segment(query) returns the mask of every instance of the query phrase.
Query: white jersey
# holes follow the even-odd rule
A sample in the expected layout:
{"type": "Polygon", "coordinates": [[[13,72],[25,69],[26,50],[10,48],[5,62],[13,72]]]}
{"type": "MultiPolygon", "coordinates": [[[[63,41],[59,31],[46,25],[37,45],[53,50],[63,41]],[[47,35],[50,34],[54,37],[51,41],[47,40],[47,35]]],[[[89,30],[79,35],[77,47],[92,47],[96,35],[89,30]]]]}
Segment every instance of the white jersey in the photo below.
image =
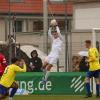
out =
{"type": "Polygon", "coordinates": [[[61,40],[63,40],[58,26],[56,26],[57,34],[58,32],[59,37],[55,39],[52,35],[51,32],[51,27],[48,32],[49,36],[53,39],[51,51],[48,56],[48,61],[51,65],[52,64],[56,63],[59,57],[61,50],[63,41],[61,40]]]}
{"type": "Polygon", "coordinates": [[[48,56],[53,57],[59,57],[59,55],[61,51],[62,42],[60,38],[58,37],[57,39],[53,39],[53,41],[51,51],[48,56]]]}

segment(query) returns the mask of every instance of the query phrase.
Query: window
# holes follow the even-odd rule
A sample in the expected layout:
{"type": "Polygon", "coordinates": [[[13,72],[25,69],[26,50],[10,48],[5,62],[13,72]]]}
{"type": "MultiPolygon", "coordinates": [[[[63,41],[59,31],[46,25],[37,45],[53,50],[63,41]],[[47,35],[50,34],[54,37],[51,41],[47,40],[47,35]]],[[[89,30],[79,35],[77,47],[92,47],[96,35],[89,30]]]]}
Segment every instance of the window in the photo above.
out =
{"type": "Polygon", "coordinates": [[[21,21],[15,21],[14,26],[15,24],[15,32],[22,32],[22,28],[23,22],[21,21]]]}
{"type": "Polygon", "coordinates": [[[24,0],[10,0],[10,2],[16,2],[21,3],[19,2],[24,2],[24,0]]]}
{"type": "Polygon", "coordinates": [[[65,0],[50,0],[51,3],[54,3],[59,4],[64,3],[65,0]]]}
{"type": "Polygon", "coordinates": [[[43,30],[43,21],[34,21],[33,24],[33,31],[37,31],[36,32],[43,30]]]}

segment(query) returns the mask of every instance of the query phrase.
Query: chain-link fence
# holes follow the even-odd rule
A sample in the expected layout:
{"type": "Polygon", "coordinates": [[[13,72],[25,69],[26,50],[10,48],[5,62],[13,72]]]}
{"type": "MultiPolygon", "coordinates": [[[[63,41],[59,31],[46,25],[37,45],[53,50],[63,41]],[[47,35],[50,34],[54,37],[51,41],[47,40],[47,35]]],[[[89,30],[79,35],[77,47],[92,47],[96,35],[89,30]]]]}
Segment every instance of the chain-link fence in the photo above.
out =
{"type": "MultiPolygon", "coordinates": [[[[67,0],[63,0],[62,2],[52,2],[52,0],[17,0],[0,0],[0,41],[7,41],[5,42],[9,43],[9,50],[7,50],[7,51],[9,55],[9,63],[14,53],[15,56],[16,54],[16,47],[14,52],[12,53],[12,42],[15,43],[15,42],[21,45],[30,45],[37,48],[38,49],[46,55],[50,52],[52,43],[50,39],[47,34],[49,25],[51,19],[55,18],[57,21],[61,31],[61,33],[63,36],[63,44],[61,54],[59,60],[57,64],[58,67],[56,68],[58,72],[60,67],[61,71],[72,71],[72,60],[73,56],[78,54],[79,51],[83,51],[86,50],[84,45],[84,41],[87,39],[92,39],[91,33],[90,29],[89,31],[83,30],[85,31],[77,31],[73,30],[73,26],[75,26],[75,18],[77,17],[73,16],[72,9],[72,2],[68,2],[67,0]]],[[[99,38],[99,34],[97,37],[97,41],[100,41],[99,38]]],[[[76,13],[77,15],[77,12],[74,12],[74,14],[76,13]]],[[[77,5],[75,6],[79,6],[79,7],[81,6],[77,5]]],[[[78,7],[74,8],[77,9],[77,8],[78,7]]]]}
{"type": "Polygon", "coordinates": [[[61,30],[64,37],[64,42],[62,48],[61,56],[58,62],[58,65],[62,67],[60,68],[64,68],[64,70],[68,71],[67,65],[68,67],[69,65],[69,64],[67,60],[69,58],[65,56],[68,56],[68,42],[67,40],[68,36],[66,35],[70,34],[71,27],[68,26],[70,26],[69,23],[72,17],[71,8],[71,4],[66,4],[68,3],[66,0],[61,2],[53,2],[49,0],[10,0],[0,0],[0,28],[1,26],[0,33],[0,39],[1,41],[5,41],[9,43],[9,50],[7,50],[9,55],[9,64],[10,62],[14,52],[16,57],[16,47],[13,53],[12,44],[12,42],[15,43],[17,42],[22,45],[24,44],[31,45],[36,47],[40,50],[46,54],[48,54],[51,48],[51,42],[47,34],[48,29],[50,20],[54,18],[57,19],[58,24],[61,30]],[[67,12],[67,8],[69,9],[67,12]],[[68,31],[66,30],[69,29],[68,31]],[[69,30],[69,34],[68,32],[69,30]],[[66,69],[65,67],[66,65],[66,69]]]}

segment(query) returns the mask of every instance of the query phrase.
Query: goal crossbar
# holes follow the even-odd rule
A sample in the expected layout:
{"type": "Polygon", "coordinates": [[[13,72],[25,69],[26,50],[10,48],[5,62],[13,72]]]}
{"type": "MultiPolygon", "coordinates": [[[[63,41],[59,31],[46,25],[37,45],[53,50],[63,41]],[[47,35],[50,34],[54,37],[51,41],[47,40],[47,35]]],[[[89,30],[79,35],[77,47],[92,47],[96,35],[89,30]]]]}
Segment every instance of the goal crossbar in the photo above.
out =
{"type": "Polygon", "coordinates": [[[92,31],[92,41],[93,47],[96,47],[96,31],[100,31],[100,28],[93,28],[92,31]]]}

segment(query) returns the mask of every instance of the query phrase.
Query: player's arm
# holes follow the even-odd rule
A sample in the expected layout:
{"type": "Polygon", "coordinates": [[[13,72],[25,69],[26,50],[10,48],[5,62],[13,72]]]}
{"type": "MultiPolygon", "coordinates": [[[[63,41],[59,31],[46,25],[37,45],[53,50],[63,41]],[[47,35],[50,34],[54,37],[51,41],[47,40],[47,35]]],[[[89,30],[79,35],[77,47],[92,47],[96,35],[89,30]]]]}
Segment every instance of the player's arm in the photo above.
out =
{"type": "Polygon", "coordinates": [[[51,27],[49,27],[48,34],[52,39],[53,37],[51,33],[51,27]]]}
{"type": "Polygon", "coordinates": [[[90,54],[89,59],[88,57],[88,62],[93,62],[97,60],[98,52],[96,49],[92,49],[94,50],[91,50],[89,54],[90,54]]]}
{"type": "Polygon", "coordinates": [[[56,26],[56,29],[59,36],[61,40],[63,40],[60,30],[58,26],[56,26]]]}
{"type": "Polygon", "coordinates": [[[26,64],[24,64],[22,69],[20,66],[16,66],[15,69],[16,72],[26,72],[26,64]]]}

